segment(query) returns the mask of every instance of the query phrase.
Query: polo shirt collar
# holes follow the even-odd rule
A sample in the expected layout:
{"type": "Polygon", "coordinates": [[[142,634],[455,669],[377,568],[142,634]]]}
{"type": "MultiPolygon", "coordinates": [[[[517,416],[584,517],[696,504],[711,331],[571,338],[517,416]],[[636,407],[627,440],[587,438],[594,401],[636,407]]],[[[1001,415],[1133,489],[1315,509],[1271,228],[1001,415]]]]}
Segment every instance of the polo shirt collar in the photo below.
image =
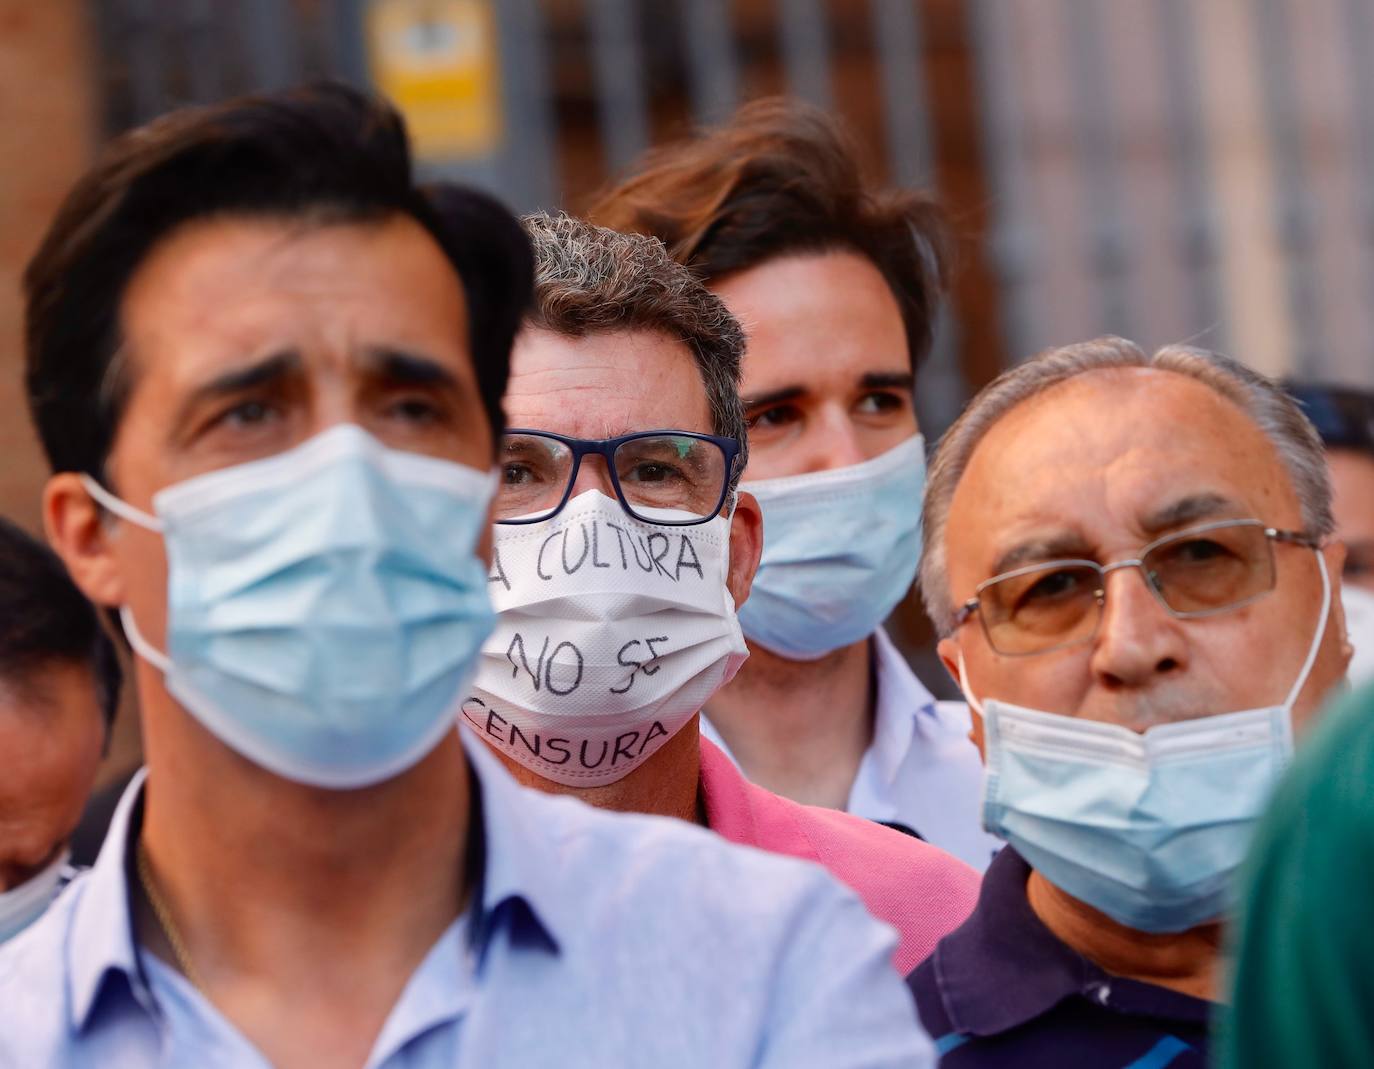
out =
{"type": "Polygon", "coordinates": [[[938,944],[931,963],[944,1008],[955,1031],[976,1036],[995,1036],[1038,1018],[1069,997],[1082,996],[1124,1012],[1205,1023],[1213,1004],[1163,987],[1111,975],[1057,938],[1035,914],[1026,895],[1026,882],[1032,869],[1010,845],[996,855],[985,875],[976,908],[966,923],[938,944]]]}
{"type": "Polygon", "coordinates": [[[132,842],[130,833],[141,824],[143,789],[147,770],[139,769],[120,798],[104,842],[91,871],[81,880],[79,897],[74,904],[70,930],[65,952],[70,1024],[75,1033],[83,1030],[110,975],[123,974],[139,1001],[147,1001],[147,987],[138,959],[128,892],[127,863],[132,842]]]}

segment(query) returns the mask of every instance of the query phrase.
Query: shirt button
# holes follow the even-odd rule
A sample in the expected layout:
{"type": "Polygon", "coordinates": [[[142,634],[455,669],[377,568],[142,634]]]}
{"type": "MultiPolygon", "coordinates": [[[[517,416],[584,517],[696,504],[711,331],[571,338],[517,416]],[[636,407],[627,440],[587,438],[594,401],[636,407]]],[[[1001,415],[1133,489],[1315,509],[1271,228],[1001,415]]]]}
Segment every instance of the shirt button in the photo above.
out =
{"type": "Polygon", "coordinates": [[[1111,992],[1110,984],[1105,983],[1095,985],[1092,989],[1092,995],[1101,1005],[1106,1006],[1111,992]]]}

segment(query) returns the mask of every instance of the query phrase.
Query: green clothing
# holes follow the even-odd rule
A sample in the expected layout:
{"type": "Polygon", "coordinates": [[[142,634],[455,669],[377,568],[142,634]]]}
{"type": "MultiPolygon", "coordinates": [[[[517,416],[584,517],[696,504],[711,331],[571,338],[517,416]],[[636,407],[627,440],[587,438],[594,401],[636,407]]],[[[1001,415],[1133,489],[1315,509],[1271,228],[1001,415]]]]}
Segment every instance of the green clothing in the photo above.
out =
{"type": "Polygon", "coordinates": [[[1247,871],[1234,980],[1233,1010],[1223,1028],[1221,1065],[1229,1069],[1374,1067],[1374,688],[1366,688],[1340,701],[1301,749],[1257,832],[1247,871]]]}

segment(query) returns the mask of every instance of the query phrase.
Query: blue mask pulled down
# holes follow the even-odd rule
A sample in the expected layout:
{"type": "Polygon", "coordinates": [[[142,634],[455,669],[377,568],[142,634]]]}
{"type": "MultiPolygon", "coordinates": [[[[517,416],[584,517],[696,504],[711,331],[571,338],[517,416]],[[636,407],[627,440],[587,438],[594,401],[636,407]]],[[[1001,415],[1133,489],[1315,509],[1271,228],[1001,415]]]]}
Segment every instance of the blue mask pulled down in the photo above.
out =
{"type": "Polygon", "coordinates": [[[771,652],[796,661],[813,660],[871,636],[911,588],[921,553],[921,510],[925,481],[924,439],[918,434],[871,460],[850,467],[741,484],[760,502],[764,518],[764,545],[760,567],[739,616],[746,637],[771,652]]]}
{"type": "Polygon", "coordinates": [[[87,478],[91,496],[122,518],[163,534],[169,567],[166,652],[159,650],[141,634],[127,606],[120,614],[134,651],[164,674],[167,690],[214,735],[240,754],[285,779],[333,789],[358,788],[396,776],[428,754],[453,727],[482,643],[494,625],[483,562],[475,555],[493,488],[492,475],[442,460],[388,449],[361,428],[347,425],[330,429],[287,453],[199,476],[154,495],[155,518],[135,509],[87,478]]]}
{"type": "Polygon", "coordinates": [[[983,820],[985,829],[1009,843],[1047,881],[1127,927],[1150,933],[1177,933],[1220,918],[1232,908],[1237,873],[1247,853],[1256,824],[1292,755],[1291,711],[1308,678],[1323,637],[1332,595],[1325,559],[1317,552],[1324,592],[1317,629],[1301,671],[1282,704],[1161,724],[1140,733],[1125,727],[1026,708],[989,698],[980,703],[971,691],[960,654],[960,681],[970,705],[984,717],[986,766],[983,820]]]}

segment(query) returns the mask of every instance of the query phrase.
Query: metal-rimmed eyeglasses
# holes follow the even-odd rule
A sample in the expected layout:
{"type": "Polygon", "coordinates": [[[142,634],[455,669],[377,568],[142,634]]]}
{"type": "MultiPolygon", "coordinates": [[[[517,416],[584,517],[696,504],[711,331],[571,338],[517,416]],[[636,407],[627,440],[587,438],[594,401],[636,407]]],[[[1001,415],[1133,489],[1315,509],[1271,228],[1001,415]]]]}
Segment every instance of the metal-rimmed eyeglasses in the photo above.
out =
{"type": "Polygon", "coordinates": [[[1254,519],[1215,521],[1162,537],[1141,548],[1138,557],[1102,565],[1090,560],[1056,560],[1014,569],[985,580],[955,614],[955,626],[962,626],[976,612],[993,651],[1014,656],[1044,653],[1091,641],[1098,631],[1105,602],[1107,574],[1123,568],[1138,568],[1156,599],[1173,616],[1187,619],[1204,617],[1241,608],[1274,590],[1276,578],[1274,543],[1287,543],[1318,550],[1321,542],[1304,533],[1274,528],[1254,519]]]}
{"type": "Polygon", "coordinates": [[[496,495],[496,523],[525,524],[549,519],[563,509],[569,499],[584,456],[591,454],[603,457],[614,493],[627,513],[635,519],[660,525],[683,526],[705,523],[721,512],[741,445],[737,439],[678,430],[645,431],[604,439],[580,439],[539,430],[516,428],[505,432],[497,456],[501,476],[496,495]],[[686,515],[665,518],[664,512],[686,515]]]}

